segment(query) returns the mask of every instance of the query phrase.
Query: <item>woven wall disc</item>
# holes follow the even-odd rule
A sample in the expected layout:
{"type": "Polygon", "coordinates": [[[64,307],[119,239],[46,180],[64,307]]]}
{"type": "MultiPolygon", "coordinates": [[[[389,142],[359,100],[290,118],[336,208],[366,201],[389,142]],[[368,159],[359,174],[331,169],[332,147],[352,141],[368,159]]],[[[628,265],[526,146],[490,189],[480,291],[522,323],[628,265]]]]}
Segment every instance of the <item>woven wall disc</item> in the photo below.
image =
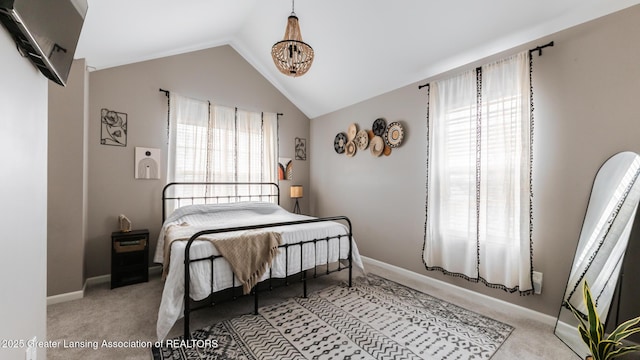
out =
{"type": "Polygon", "coordinates": [[[334,140],[334,149],[336,153],[341,154],[345,152],[346,142],[347,144],[347,139],[346,134],[341,132],[337,134],[334,140]]]}
{"type": "Polygon", "coordinates": [[[391,122],[387,128],[383,137],[387,145],[393,148],[400,146],[403,140],[404,134],[404,130],[402,126],[399,122],[391,122]]]}
{"type": "Polygon", "coordinates": [[[369,138],[366,131],[364,130],[359,130],[354,141],[355,142],[358,149],[359,150],[364,150],[368,147],[369,143],[369,138]]]}
{"type": "Polygon", "coordinates": [[[348,141],[346,145],[346,151],[345,149],[346,154],[348,157],[352,157],[355,155],[356,151],[356,145],[354,141],[348,141]]]}
{"type": "Polygon", "coordinates": [[[370,142],[369,149],[370,147],[371,154],[375,157],[379,157],[383,152],[385,147],[383,139],[379,136],[375,136],[370,142]]]}
{"type": "Polygon", "coordinates": [[[386,130],[386,123],[385,119],[381,118],[377,118],[373,123],[372,128],[373,133],[378,136],[383,136],[386,130]]]}
{"type": "Polygon", "coordinates": [[[348,141],[352,141],[355,139],[357,132],[357,125],[354,123],[353,123],[349,125],[347,132],[347,139],[348,141]]]}

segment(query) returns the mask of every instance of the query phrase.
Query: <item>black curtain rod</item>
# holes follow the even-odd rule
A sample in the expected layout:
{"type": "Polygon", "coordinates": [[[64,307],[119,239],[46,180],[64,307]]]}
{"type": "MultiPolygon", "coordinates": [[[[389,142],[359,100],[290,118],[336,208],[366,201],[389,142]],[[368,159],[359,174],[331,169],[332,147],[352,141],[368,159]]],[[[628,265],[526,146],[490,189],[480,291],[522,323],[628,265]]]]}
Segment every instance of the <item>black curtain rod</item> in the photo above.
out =
{"type": "MultiPolygon", "coordinates": [[[[169,90],[166,90],[161,88],[157,90],[161,92],[162,92],[169,97],[169,90]]],[[[280,116],[285,115],[282,113],[278,113],[275,115],[280,116]]],[[[237,110],[237,107],[236,108],[237,110]]]]}
{"type": "MultiPolygon", "coordinates": [[[[554,45],[554,41],[553,41],[541,46],[539,46],[535,47],[537,48],[531,49],[529,51],[530,56],[532,53],[537,51],[539,56],[543,55],[542,54],[542,49],[548,47],[553,47],[554,45]]],[[[422,85],[421,86],[420,84],[418,88],[421,89],[429,85],[429,83],[427,83],[422,85]]]]}
{"type": "Polygon", "coordinates": [[[542,49],[548,47],[553,47],[554,45],[554,41],[553,41],[541,46],[537,46],[536,48],[528,50],[531,55],[534,52],[538,51],[538,55],[541,56],[542,54],[542,49]]]}
{"type": "MultiPolygon", "coordinates": [[[[167,97],[169,97],[170,93],[170,91],[162,89],[161,87],[159,90],[160,92],[164,92],[167,97]]],[[[281,116],[285,114],[282,113],[277,113],[277,116],[281,116]]]]}

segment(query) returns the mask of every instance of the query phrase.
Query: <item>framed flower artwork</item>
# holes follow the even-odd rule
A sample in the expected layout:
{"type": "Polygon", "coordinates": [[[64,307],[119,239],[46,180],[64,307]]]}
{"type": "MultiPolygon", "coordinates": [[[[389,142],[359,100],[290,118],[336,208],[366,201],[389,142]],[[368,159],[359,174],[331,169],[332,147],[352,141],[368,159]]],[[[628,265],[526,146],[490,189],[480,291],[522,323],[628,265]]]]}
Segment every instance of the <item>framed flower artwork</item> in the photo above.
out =
{"type": "Polygon", "coordinates": [[[103,108],[101,111],[101,144],[106,145],[126,147],[127,143],[127,114],[103,108]]]}
{"type": "Polygon", "coordinates": [[[306,139],[302,138],[295,138],[295,159],[298,160],[306,160],[307,154],[306,139]]]}

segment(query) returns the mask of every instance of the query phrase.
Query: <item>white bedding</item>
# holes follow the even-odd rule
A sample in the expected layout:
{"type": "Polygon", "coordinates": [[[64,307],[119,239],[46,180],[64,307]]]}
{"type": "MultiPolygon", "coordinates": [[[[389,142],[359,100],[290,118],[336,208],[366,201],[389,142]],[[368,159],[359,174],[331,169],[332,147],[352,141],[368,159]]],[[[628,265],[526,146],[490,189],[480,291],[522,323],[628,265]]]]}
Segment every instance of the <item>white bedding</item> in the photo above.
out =
{"type": "MultiPolygon", "coordinates": [[[[176,238],[183,238],[188,231],[192,234],[200,230],[310,219],[308,216],[293,214],[274,204],[266,202],[241,202],[237,203],[208,205],[192,205],[180,208],[173,212],[161,229],[153,262],[164,263],[164,250],[165,234],[170,234],[176,238]],[[170,225],[174,225],[171,231],[166,231],[170,225]]],[[[169,267],[158,315],[157,334],[159,340],[164,339],[177,320],[183,316],[184,304],[184,252],[187,241],[174,241],[171,245],[169,267]]],[[[348,229],[345,225],[335,222],[320,222],[299,225],[275,227],[267,230],[282,233],[282,244],[290,244],[313,239],[319,239],[347,233],[348,229]]],[[[348,258],[349,242],[347,237],[330,240],[328,253],[325,242],[317,242],[317,252],[313,244],[304,244],[303,249],[303,270],[312,268],[317,264],[327,264],[327,253],[329,263],[348,258]]],[[[191,265],[190,297],[195,300],[202,300],[211,293],[210,261],[201,261],[191,265]]],[[[285,251],[281,248],[272,265],[272,276],[280,278],[300,272],[300,247],[295,246],[288,249],[288,269],[285,273],[285,251]]],[[[232,287],[232,274],[229,264],[223,259],[219,259],[214,262],[214,281],[213,292],[232,287]]],[[[195,240],[190,250],[190,258],[206,257],[219,254],[209,240],[195,240]]],[[[356,244],[352,241],[352,260],[355,267],[364,269],[356,244]]],[[[208,235],[207,238],[221,238],[240,234],[224,234],[208,235]]],[[[262,279],[270,277],[268,270],[262,279]]],[[[241,285],[236,278],[236,286],[241,285]]]]}

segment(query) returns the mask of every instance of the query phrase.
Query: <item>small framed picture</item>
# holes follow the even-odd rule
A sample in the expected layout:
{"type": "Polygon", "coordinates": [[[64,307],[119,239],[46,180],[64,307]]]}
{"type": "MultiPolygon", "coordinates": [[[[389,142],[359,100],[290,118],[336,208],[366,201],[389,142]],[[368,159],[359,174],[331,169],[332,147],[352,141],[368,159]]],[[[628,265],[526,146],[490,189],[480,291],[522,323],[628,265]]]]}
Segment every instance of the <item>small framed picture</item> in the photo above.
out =
{"type": "Polygon", "coordinates": [[[160,149],[153,148],[135,147],[135,162],[134,175],[135,179],[160,179],[160,149]]]}
{"type": "Polygon", "coordinates": [[[306,143],[306,139],[302,138],[295,138],[295,159],[298,160],[306,160],[307,154],[306,156],[307,150],[306,143]]]}
{"type": "Polygon", "coordinates": [[[103,108],[101,111],[101,144],[104,145],[127,147],[127,114],[103,108]]]}

